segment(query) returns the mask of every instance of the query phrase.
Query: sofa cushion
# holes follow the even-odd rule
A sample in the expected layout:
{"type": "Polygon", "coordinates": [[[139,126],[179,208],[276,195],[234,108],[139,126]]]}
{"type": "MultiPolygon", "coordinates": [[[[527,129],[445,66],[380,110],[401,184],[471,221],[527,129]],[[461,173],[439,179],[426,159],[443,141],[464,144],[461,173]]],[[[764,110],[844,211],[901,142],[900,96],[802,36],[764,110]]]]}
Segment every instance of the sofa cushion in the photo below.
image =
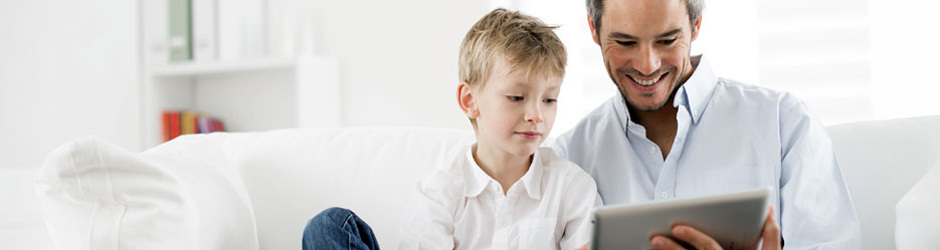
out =
{"type": "Polygon", "coordinates": [[[218,145],[203,143],[213,136],[185,136],[144,153],[132,153],[94,137],[83,138],[63,145],[49,154],[37,178],[36,189],[45,214],[45,220],[54,244],[60,249],[130,250],[159,249],[258,249],[257,237],[249,200],[237,172],[230,168],[230,164],[218,145]]]}
{"type": "Polygon", "coordinates": [[[895,205],[901,198],[940,156],[940,116],[925,117],[859,122],[827,127],[845,180],[858,214],[862,233],[862,249],[895,249],[894,231],[895,205]]]}
{"type": "Polygon", "coordinates": [[[37,199],[35,195],[33,182],[37,168],[7,167],[0,167],[0,205],[0,241],[3,249],[32,250],[49,250],[54,249],[45,227],[37,199]]]}
{"type": "Polygon", "coordinates": [[[940,205],[940,195],[937,194],[940,189],[940,159],[934,165],[897,204],[896,209],[896,241],[898,250],[940,249],[940,242],[933,238],[940,235],[940,215],[936,212],[940,205]]]}

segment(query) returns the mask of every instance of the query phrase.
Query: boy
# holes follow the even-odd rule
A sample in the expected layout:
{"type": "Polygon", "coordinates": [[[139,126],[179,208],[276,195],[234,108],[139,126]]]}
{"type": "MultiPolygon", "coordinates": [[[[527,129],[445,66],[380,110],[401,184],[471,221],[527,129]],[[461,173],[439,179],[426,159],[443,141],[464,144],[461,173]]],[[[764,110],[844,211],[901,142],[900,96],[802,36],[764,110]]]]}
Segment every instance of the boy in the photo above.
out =
{"type": "MultiPolygon", "coordinates": [[[[461,109],[465,112],[474,128],[478,140],[449,166],[439,170],[421,181],[411,200],[403,221],[399,249],[573,249],[586,246],[590,228],[590,214],[594,206],[601,204],[593,179],[576,165],[556,156],[551,148],[538,148],[552,128],[556,111],[556,102],[566,63],[565,48],[550,27],[533,17],[497,8],[479,20],[465,36],[460,49],[459,69],[460,81],[457,97],[461,109]]],[[[310,220],[304,232],[303,249],[378,249],[377,241],[369,226],[349,210],[331,207],[310,220]]]]}
{"type": "Polygon", "coordinates": [[[573,249],[584,246],[588,241],[592,208],[600,202],[594,180],[574,164],[556,156],[551,148],[538,148],[552,128],[556,111],[556,102],[566,63],[565,48],[550,27],[533,17],[497,8],[479,20],[465,36],[460,49],[458,103],[473,125],[478,140],[450,165],[421,181],[405,215],[399,249],[573,249]]]}

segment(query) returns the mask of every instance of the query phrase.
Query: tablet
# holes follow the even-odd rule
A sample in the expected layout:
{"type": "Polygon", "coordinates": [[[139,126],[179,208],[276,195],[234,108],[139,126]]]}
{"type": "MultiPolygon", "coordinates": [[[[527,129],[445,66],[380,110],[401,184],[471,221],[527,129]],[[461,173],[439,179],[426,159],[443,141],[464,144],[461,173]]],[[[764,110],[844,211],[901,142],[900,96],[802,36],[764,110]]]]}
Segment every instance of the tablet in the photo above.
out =
{"type": "Polygon", "coordinates": [[[647,202],[638,204],[603,206],[595,209],[591,250],[653,249],[649,240],[656,235],[663,235],[675,239],[670,232],[673,225],[688,225],[711,236],[725,249],[757,249],[763,224],[769,208],[770,187],[718,195],[647,202]]]}

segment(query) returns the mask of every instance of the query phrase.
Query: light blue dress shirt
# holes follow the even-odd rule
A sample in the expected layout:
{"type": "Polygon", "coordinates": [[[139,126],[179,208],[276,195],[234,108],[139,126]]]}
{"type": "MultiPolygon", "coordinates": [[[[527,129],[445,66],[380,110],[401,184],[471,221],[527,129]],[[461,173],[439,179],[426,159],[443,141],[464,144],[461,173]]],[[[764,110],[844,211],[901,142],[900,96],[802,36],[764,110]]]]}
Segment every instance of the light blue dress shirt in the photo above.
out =
{"type": "Polygon", "coordinates": [[[702,56],[693,74],[678,90],[672,105],[679,108],[677,115],[678,128],[672,148],[664,161],[659,146],[646,137],[646,128],[633,122],[622,97],[618,94],[587,115],[571,130],[557,138],[553,148],[559,155],[579,165],[595,179],[604,204],[621,204],[732,192],[767,186],[774,190],[773,203],[786,249],[860,249],[860,231],[857,216],[828,136],[818,119],[809,114],[805,105],[791,94],[716,77],[706,59],[702,56]]]}

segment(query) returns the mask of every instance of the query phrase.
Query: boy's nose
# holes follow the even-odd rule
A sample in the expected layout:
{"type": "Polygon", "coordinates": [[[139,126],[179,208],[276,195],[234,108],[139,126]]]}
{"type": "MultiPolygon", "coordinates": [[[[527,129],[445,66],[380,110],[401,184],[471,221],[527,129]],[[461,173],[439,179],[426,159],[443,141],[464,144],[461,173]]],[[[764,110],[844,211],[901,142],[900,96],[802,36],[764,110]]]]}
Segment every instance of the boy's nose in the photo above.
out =
{"type": "Polygon", "coordinates": [[[538,123],[542,123],[543,119],[540,108],[536,105],[530,105],[530,108],[528,108],[524,118],[526,122],[538,123]]]}

